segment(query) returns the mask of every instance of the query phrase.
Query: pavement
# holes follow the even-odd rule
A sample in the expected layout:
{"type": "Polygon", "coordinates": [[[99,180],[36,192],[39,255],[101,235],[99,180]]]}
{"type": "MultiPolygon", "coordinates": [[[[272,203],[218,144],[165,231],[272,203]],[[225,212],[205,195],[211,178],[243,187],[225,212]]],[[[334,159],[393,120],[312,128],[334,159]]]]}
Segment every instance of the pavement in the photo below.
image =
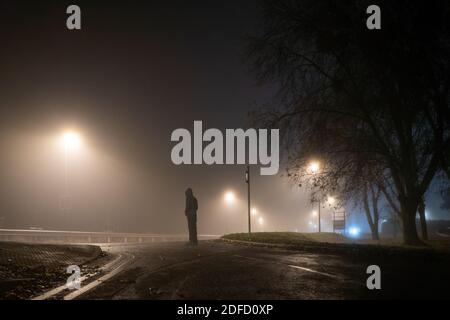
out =
{"type": "Polygon", "coordinates": [[[450,275],[449,271],[450,259],[441,255],[411,256],[390,256],[347,254],[340,252],[312,252],[308,250],[296,250],[227,242],[220,240],[203,241],[196,247],[186,245],[182,242],[170,242],[131,244],[63,245],[29,244],[6,242],[0,242],[0,299],[190,299],[365,299],[383,299],[450,298],[450,275]],[[73,263],[81,267],[81,290],[69,290],[65,285],[68,275],[65,268],[73,263]],[[381,270],[381,290],[369,290],[365,283],[369,276],[366,271],[369,265],[378,265],[381,270]]]}
{"type": "Polygon", "coordinates": [[[138,245],[102,246],[102,249],[112,255],[127,254],[133,257],[118,274],[81,295],[76,299],[383,299],[450,298],[450,285],[449,260],[429,257],[425,259],[418,257],[364,257],[348,255],[315,253],[235,244],[216,241],[201,241],[198,247],[187,246],[180,242],[173,242],[138,245]],[[379,265],[381,272],[381,290],[369,290],[366,285],[366,281],[369,276],[366,272],[368,265],[379,265]]]}
{"type": "Polygon", "coordinates": [[[102,252],[98,246],[82,245],[29,244],[28,243],[0,242],[0,299],[28,299],[41,292],[49,289],[60,283],[64,283],[69,275],[66,272],[66,268],[71,265],[75,265],[84,266],[85,270],[92,267],[90,263],[98,260],[103,256],[102,252]]]}

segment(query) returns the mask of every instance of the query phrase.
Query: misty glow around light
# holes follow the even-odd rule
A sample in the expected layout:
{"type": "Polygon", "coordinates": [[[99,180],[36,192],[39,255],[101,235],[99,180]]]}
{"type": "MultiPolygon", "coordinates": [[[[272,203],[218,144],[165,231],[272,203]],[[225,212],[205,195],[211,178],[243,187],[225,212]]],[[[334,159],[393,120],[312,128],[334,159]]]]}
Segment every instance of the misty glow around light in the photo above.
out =
{"type": "Polygon", "coordinates": [[[333,205],[335,202],[336,201],[334,197],[330,196],[329,196],[327,200],[330,205],[333,205]]]}
{"type": "Polygon", "coordinates": [[[312,216],[315,217],[318,215],[318,212],[315,210],[312,211],[312,216]]]}
{"type": "Polygon", "coordinates": [[[224,200],[227,205],[231,205],[234,204],[236,199],[235,196],[234,192],[230,191],[227,191],[224,196],[224,200]]]}
{"type": "Polygon", "coordinates": [[[309,173],[314,174],[318,173],[320,169],[320,165],[319,162],[315,161],[313,161],[308,165],[308,169],[309,173]]]}
{"type": "Polygon", "coordinates": [[[73,131],[68,131],[64,133],[63,134],[61,138],[61,143],[65,150],[78,150],[81,144],[81,140],[80,136],[77,132],[73,131]]]}
{"type": "Polygon", "coordinates": [[[251,210],[251,214],[254,215],[258,214],[257,213],[257,209],[256,208],[252,208],[251,210]]]}
{"type": "Polygon", "coordinates": [[[360,232],[360,229],[357,227],[353,227],[355,226],[351,227],[350,227],[348,232],[350,236],[355,237],[359,236],[360,232]]]}
{"type": "Polygon", "coordinates": [[[308,223],[311,228],[316,229],[317,227],[317,225],[311,221],[308,222],[308,223]]]}
{"type": "Polygon", "coordinates": [[[261,216],[258,220],[259,225],[263,226],[262,225],[264,224],[264,220],[261,216]]]}

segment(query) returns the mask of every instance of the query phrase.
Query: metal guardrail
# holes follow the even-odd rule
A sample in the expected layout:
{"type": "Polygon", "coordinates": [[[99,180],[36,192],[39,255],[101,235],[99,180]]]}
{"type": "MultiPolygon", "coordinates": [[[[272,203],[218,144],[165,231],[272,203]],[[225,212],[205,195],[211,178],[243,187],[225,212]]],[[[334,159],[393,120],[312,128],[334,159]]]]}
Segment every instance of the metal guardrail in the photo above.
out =
{"type": "MultiPolygon", "coordinates": [[[[186,241],[189,237],[186,235],[175,235],[153,234],[128,233],[106,232],[65,231],[51,230],[4,229],[0,229],[0,241],[30,242],[63,243],[145,243],[156,242],[179,241],[186,241]]],[[[198,235],[199,240],[215,239],[221,237],[218,235],[198,235]]]]}

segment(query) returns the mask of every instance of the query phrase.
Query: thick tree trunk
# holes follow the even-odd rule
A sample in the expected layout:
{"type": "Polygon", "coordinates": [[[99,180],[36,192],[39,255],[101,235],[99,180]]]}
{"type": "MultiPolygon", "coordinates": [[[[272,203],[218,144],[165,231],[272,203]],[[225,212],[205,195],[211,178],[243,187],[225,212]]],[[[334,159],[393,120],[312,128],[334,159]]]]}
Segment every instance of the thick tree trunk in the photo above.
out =
{"type": "Polygon", "coordinates": [[[422,235],[422,239],[424,240],[428,240],[427,224],[426,220],[425,211],[425,205],[423,200],[419,203],[418,209],[420,220],[422,235]]]}
{"type": "Polygon", "coordinates": [[[379,240],[379,234],[378,221],[376,222],[373,221],[369,211],[368,213],[366,210],[366,215],[367,219],[371,232],[372,240],[379,240]]]}
{"type": "Polygon", "coordinates": [[[369,226],[371,231],[372,239],[375,240],[379,240],[378,215],[378,211],[376,201],[378,201],[378,199],[373,199],[374,203],[373,204],[373,217],[370,209],[368,196],[367,191],[367,189],[366,189],[363,197],[364,209],[369,226]]]}
{"type": "Polygon", "coordinates": [[[374,240],[379,240],[379,234],[378,225],[375,225],[375,224],[371,226],[371,232],[373,241],[374,240]]]}
{"type": "Polygon", "coordinates": [[[403,230],[404,244],[409,245],[425,245],[420,239],[417,233],[416,222],[416,218],[417,206],[406,205],[402,205],[402,214],[403,230]]]}

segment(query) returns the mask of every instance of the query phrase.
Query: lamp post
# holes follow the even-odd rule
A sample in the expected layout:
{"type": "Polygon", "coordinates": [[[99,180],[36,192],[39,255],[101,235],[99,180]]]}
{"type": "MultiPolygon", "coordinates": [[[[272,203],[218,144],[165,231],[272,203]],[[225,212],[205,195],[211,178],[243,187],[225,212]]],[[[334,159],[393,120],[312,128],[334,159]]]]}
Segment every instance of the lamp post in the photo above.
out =
{"type": "Polygon", "coordinates": [[[68,213],[71,208],[70,197],[69,193],[68,170],[68,152],[78,148],[80,144],[80,137],[77,133],[72,131],[67,132],[63,133],[61,140],[63,148],[64,156],[64,192],[62,198],[61,208],[65,214],[66,223],[68,220],[68,213]]]}
{"type": "MultiPolygon", "coordinates": [[[[308,167],[308,171],[313,175],[315,175],[319,172],[320,168],[320,163],[316,161],[312,161],[309,165],[308,167]]],[[[318,202],[318,231],[320,234],[321,230],[321,204],[320,197],[317,202],[318,202]]]]}
{"type": "MultiPolygon", "coordinates": [[[[234,192],[230,190],[229,190],[225,192],[223,197],[224,203],[225,203],[227,207],[233,207],[236,201],[236,197],[234,192]]],[[[232,225],[231,221],[227,223],[225,228],[225,232],[231,232],[233,228],[232,225]]]]}
{"type": "Polygon", "coordinates": [[[249,241],[251,238],[251,208],[250,189],[250,167],[248,164],[247,167],[245,174],[245,178],[247,185],[248,203],[248,233],[249,241]]]}
{"type": "Polygon", "coordinates": [[[320,199],[319,197],[318,204],[318,231],[320,234],[321,230],[321,209],[320,211],[321,207],[320,209],[321,203],[320,199]]]}

